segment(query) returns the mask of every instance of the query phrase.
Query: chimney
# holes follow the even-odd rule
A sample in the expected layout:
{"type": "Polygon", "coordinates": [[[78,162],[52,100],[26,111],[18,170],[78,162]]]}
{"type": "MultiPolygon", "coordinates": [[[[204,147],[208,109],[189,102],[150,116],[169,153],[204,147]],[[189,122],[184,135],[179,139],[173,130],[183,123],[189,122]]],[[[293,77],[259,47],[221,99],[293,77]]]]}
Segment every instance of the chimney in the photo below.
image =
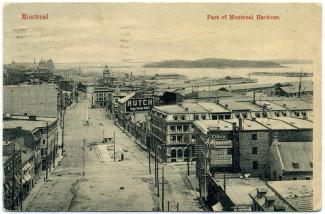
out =
{"type": "Polygon", "coordinates": [[[233,121],[232,126],[233,131],[236,131],[236,123],[234,122],[233,121]]]}
{"type": "Polygon", "coordinates": [[[239,129],[240,131],[243,130],[243,122],[242,118],[239,118],[239,129]]]}
{"type": "Polygon", "coordinates": [[[257,197],[260,198],[262,197],[267,193],[268,189],[266,186],[261,186],[257,188],[257,197]]]}
{"type": "Polygon", "coordinates": [[[268,206],[269,207],[274,205],[275,197],[275,195],[267,195],[265,196],[265,200],[266,206],[268,206]]]}
{"type": "Polygon", "coordinates": [[[285,208],[283,204],[275,204],[274,207],[274,211],[279,212],[284,212],[285,210],[285,208]]]}

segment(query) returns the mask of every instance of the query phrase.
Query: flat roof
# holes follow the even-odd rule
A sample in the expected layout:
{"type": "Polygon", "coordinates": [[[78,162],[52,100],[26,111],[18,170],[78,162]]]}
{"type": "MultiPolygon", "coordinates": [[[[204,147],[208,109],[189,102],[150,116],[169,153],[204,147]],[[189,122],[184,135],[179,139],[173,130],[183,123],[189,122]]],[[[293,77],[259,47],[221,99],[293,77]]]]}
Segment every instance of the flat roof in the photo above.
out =
{"type": "Polygon", "coordinates": [[[201,120],[197,121],[194,121],[194,125],[204,133],[207,134],[208,130],[214,128],[217,130],[224,131],[231,131],[232,129],[232,124],[224,121],[222,120],[201,120]]]}
{"type": "MultiPolygon", "coordinates": [[[[231,200],[234,204],[245,205],[252,205],[253,201],[249,194],[252,191],[261,186],[265,184],[265,182],[256,178],[247,178],[243,179],[239,178],[227,178],[226,181],[226,193],[231,200]]],[[[223,184],[224,180],[222,179],[215,179],[218,185],[223,189],[223,184]]]]}
{"type": "Polygon", "coordinates": [[[260,111],[264,110],[260,107],[248,101],[238,101],[234,99],[220,99],[219,101],[219,105],[221,105],[232,110],[238,110],[255,111],[260,111]],[[228,107],[225,106],[227,105],[228,107]]]}
{"type": "Polygon", "coordinates": [[[36,121],[32,121],[25,119],[17,119],[17,117],[14,118],[16,119],[4,120],[3,121],[3,129],[11,129],[15,128],[20,127],[24,130],[32,131],[38,128],[42,128],[46,127],[48,121],[48,126],[57,120],[57,118],[39,118],[38,116],[36,121]]]}
{"type": "Polygon", "coordinates": [[[182,103],[182,107],[185,111],[187,108],[189,112],[192,113],[203,113],[207,112],[207,110],[201,107],[199,104],[195,103],[182,103]]]}
{"type": "Polygon", "coordinates": [[[281,120],[270,118],[256,118],[256,122],[257,121],[268,128],[274,130],[292,130],[297,129],[297,128],[281,120]]]}
{"type": "Polygon", "coordinates": [[[274,111],[287,111],[287,109],[286,108],[271,102],[263,100],[256,100],[256,104],[262,107],[264,104],[266,107],[266,109],[274,111]]]}
{"type": "Polygon", "coordinates": [[[182,113],[186,114],[187,113],[183,108],[178,105],[164,105],[160,106],[156,106],[152,109],[155,109],[162,112],[169,114],[178,113],[182,113]]]}
{"type": "Polygon", "coordinates": [[[198,105],[199,105],[211,113],[229,113],[230,111],[222,106],[216,104],[212,102],[199,102],[198,105]]]}
{"type": "MultiPolygon", "coordinates": [[[[255,121],[250,120],[246,119],[243,119],[242,126],[243,124],[243,130],[253,130],[251,131],[258,130],[267,130],[269,129],[255,121]]],[[[237,128],[239,125],[239,119],[226,119],[228,120],[224,120],[230,123],[236,123],[237,128]]]]}
{"type": "Polygon", "coordinates": [[[279,120],[290,124],[291,125],[296,127],[300,129],[313,129],[313,122],[308,120],[306,120],[302,118],[286,117],[276,117],[278,118],[274,118],[274,120],[279,120]]]}
{"type": "Polygon", "coordinates": [[[284,100],[275,100],[269,101],[275,104],[279,105],[290,110],[312,110],[313,108],[313,104],[309,102],[303,100],[297,99],[288,99],[284,100]]]}

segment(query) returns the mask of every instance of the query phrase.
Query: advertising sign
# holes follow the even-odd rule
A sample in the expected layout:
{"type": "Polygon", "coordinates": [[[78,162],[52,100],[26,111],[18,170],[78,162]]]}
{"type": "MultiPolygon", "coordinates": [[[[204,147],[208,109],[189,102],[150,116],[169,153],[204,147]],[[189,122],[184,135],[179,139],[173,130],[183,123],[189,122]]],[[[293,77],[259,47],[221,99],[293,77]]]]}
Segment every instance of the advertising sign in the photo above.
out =
{"type": "Polygon", "coordinates": [[[127,101],[126,102],[126,107],[125,105],[126,111],[127,112],[140,111],[144,111],[151,110],[153,106],[153,98],[133,98],[135,99],[130,99],[127,101]]]}

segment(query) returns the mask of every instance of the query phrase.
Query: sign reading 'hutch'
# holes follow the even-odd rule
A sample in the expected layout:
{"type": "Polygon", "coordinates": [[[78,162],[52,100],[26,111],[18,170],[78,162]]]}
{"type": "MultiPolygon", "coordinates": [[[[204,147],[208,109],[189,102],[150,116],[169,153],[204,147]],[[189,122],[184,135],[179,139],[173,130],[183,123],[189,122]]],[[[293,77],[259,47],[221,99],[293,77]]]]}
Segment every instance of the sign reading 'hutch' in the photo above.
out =
{"type": "Polygon", "coordinates": [[[140,98],[136,99],[131,99],[126,102],[126,112],[141,111],[151,110],[153,106],[153,98],[140,98]]]}

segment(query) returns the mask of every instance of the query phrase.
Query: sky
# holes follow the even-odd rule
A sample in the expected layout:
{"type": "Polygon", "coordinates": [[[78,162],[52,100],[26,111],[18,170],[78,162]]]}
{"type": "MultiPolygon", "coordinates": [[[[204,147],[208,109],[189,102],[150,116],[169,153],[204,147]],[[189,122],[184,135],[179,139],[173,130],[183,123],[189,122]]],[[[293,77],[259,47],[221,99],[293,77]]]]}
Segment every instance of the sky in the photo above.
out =
{"type": "Polygon", "coordinates": [[[208,3],[203,4],[113,3],[98,3],[94,4],[82,3],[46,3],[24,4],[5,4],[3,13],[4,21],[4,63],[17,62],[32,62],[35,57],[38,62],[40,58],[51,58],[56,62],[64,63],[83,62],[120,62],[124,60],[137,61],[156,61],[172,59],[182,59],[221,58],[258,60],[271,59],[312,59],[320,53],[321,27],[321,7],[316,4],[237,4],[208,3]],[[232,15],[274,15],[279,16],[280,20],[208,20],[207,15],[221,15],[232,15]],[[21,20],[21,13],[34,14],[48,14],[48,20],[21,20]]]}

